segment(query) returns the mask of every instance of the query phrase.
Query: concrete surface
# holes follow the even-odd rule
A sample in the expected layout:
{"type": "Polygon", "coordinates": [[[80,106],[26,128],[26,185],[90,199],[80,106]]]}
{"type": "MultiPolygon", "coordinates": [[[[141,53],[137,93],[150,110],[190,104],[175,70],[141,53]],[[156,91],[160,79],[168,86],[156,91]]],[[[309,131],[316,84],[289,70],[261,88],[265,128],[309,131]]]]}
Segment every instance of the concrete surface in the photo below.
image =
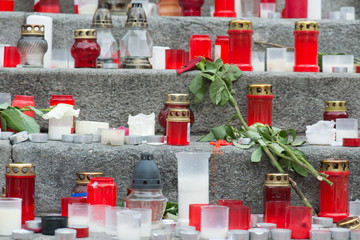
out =
{"type": "MultiPolygon", "coordinates": [[[[11,92],[13,99],[15,95],[34,95],[37,106],[46,109],[49,105],[49,100],[53,94],[69,94],[74,96],[76,108],[81,110],[79,120],[98,121],[108,121],[112,127],[127,125],[128,115],[142,113],[149,114],[155,111],[156,117],[163,107],[164,95],[168,93],[188,93],[188,87],[197,72],[190,72],[179,76],[172,70],[127,70],[75,69],[0,69],[0,92],[11,92]]],[[[273,103],[273,125],[285,129],[293,128],[298,132],[305,132],[307,126],[315,123],[323,118],[325,102],[329,100],[347,100],[349,116],[353,118],[360,118],[360,107],[356,100],[359,94],[360,78],[358,74],[304,73],[266,73],[246,72],[234,85],[235,95],[243,115],[247,116],[247,85],[253,83],[272,83],[275,96],[273,103]]],[[[213,127],[226,123],[234,114],[234,110],[229,105],[223,108],[215,106],[211,103],[207,94],[203,103],[199,105],[191,104],[191,108],[195,115],[195,123],[192,128],[192,133],[206,133],[213,127]]],[[[44,132],[48,125],[46,121],[37,118],[44,132]]],[[[160,132],[162,128],[157,124],[156,131],[160,132]]]]}
{"type": "Polygon", "coordinates": [[[12,162],[12,151],[11,146],[9,143],[9,141],[4,141],[0,140],[0,181],[0,193],[2,193],[2,187],[5,187],[5,168],[7,164],[12,162]]]}

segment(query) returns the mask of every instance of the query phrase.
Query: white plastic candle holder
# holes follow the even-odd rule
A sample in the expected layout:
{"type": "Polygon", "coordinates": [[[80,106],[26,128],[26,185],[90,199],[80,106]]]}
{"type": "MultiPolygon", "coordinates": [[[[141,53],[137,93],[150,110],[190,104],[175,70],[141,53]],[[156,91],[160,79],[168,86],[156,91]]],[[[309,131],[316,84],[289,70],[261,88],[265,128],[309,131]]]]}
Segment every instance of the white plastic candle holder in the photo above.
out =
{"type": "Polygon", "coordinates": [[[343,138],[357,138],[358,136],[358,119],[353,119],[347,118],[349,119],[336,119],[336,142],[341,142],[342,144],[343,138]]]}
{"type": "Polygon", "coordinates": [[[209,205],[201,207],[201,239],[222,238],[226,238],[228,229],[229,219],[229,208],[225,206],[209,205]]]}
{"type": "Polygon", "coordinates": [[[267,48],[267,71],[270,72],[285,72],[286,70],[286,49],[284,48],[267,48]]]}
{"type": "Polygon", "coordinates": [[[100,128],[101,129],[109,129],[109,123],[103,122],[85,121],[77,121],[76,120],[75,125],[76,134],[82,134],[80,135],[87,134],[98,134],[100,128]]]}
{"type": "Polygon", "coordinates": [[[253,51],[252,54],[252,59],[253,71],[256,72],[264,72],[265,70],[265,52],[259,51],[253,51]]]}
{"type": "Polygon", "coordinates": [[[84,203],[74,203],[68,205],[68,225],[84,225],[88,226],[89,225],[88,218],[88,211],[89,205],[84,203]]]}
{"type": "Polygon", "coordinates": [[[355,20],[355,7],[341,7],[340,9],[341,15],[341,19],[346,20],[355,20]]]}
{"type": "Polygon", "coordinates": [[[269,13],[273,13],[276,12],[276,3],[260,3],[260,18],[264,19],[268,19],[269,13]]]}
{"type": "Polygon", "coordinates": [[[330,73],[334,72],[333,71],[333,67],[346,67],[348,73],[353,73],[354,57],[353,55],[324,55],[322,58],[322,68],[323,72],[330,73]]]}
{"type": "Polygon", "coordinates": [[[13,231],[14,230],[21,229],[22,204],[22,199],[18,198],[0,198],[0,236],[11,236],[13,231]]]}
{"type": "Polygon", "coordinates": [[[260,228],[252,228],[250,229],[249,230],[250,236],[250,240],[268,240],[269,238],[269,231],[268,229],[260,228]]]}
{"type": "Polygon", "coordinates": [[[131,210],[138,212],[141,214],[141,226],[140,230],[141,238],[144,239],[149,239],[151,235],[152,221],[152,209],[140,208],[132,208],[131,210]]]}
{"type": "Polygon", "coordinates": [[[102,129],[101,132],[101,144],[108,145],[113,145],[117,146],[124,145],[125,137],[125,132],[124,130],[112,129],[102,129]]]}
{"type": "Polygon", "coordinates": [[[117,239],[117,212],[124,209],[125,208],[109,206],[106,209],[106,217],[105,221],[106,235],[108,239],[117,239]]]}
{"type": "Polygon", "coordinates": [[[106,232],[105,226],[106,212],[106,208],[109,206],[103,205],[89,205],[88,208],[89,229],[89,234],[90,238],[97,239],[105,239],[105,230],[106,232]]]}
{"type": "Polygon", "coordinates": [[[117,212],[117,219],[118,223],[117,224],[118,240],[140,240],[141,238],[141,214],[138,212],[127,209],[125,209],[117,212]]]}
{"type": "Polygon", "coordinates": [[[333,220],[332,218],[322,217],[313,217],[313,223],[315,224],[319,224],[323,226],[325,228],[331,228],[333,224],[333,220]]]}

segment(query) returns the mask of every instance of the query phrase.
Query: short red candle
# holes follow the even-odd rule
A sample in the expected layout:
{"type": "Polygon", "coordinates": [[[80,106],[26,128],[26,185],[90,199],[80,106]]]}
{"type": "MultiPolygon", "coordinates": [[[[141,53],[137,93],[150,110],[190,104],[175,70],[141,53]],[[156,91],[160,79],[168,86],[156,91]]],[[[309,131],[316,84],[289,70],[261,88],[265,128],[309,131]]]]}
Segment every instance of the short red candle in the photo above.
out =
{"type": "Polygon", "coordinates": [[[15,198],[22,198],[22,224],[29,220],[34,220],[35,214],[35,176],[36,178],[35,170],[35,166],[30,163],[9,163],[6,167],[6,175],[5,173],[6,181],[6,197],[15,198]]]}
{"type": "Polygon", "coordinates": [[[243,205],[243,201],[242,200],[234,199],[221,199],[217,201],[217,204],[222,206],[226,206],[230,207],[235,206],[241,206],[243,205]]]}
{"type": "Polygon", "coordinates": [[[15,68],[19,63],[20,65],[20,55],[17,50],[17,47],[15,46],[5,46],[4,49],[4,67],[13,68],[15,68]]]}
{"type": "Polygon", "coordinates": [[[294,72],[319,72],[318,59],[318,37],[319,33],[318,28],[318,23],[311,21],[301,21],[297,22],[296,21],[294,34],[295,38],[295,61],[294,72]]]}
{"type": "Polygon", "coordinates": [[[96,36],[96,29],[79,29],[75,31],[75,42],[71,49],[71,54],[74,59],[75,63],[75,68],[97,68],[97,59],[100,54],[101,49],[100,48],[96,41],[97,37],[96,36]]]}
{"type": "Polygon", "coordinates": [[[39,12],[56,13],[60,13],[60,0],[40,0],[39,5],[39,12]]]}
{"type": "MultiPolygon", "coordinates": [[[[57,105],[61,103],[72,105],[74,106],[74,100],[72,95],[52,95],[52,98],[50,100],[50,107],[56,106],[57,105]]],[[[73,126],[71,132],[72,133],[74,133],[74,117],[73,119],[73,126]]]]}
{"type": "MultiPolygon", "coordinates": [[[[16,106],[20,108],[23,108],[27,106],[31,106],[35,107],[36,105],[34,101],[34,96],[16,95],[15,94],[15,98],[12,103],[12,106],[16,106]]],[[[30,117],[34,118],[35,114],[35,112],[33,111],[25,111],[24,114],[30,117]]]]}
{"type": "Polygon", "coordinates": [[[285,7],[282,12],[282,17],[285,18],[307,18],[308,10],[308,0],[285,0],[285,7]]]}
{"type": "Polygon", "coordinates": [[[201,16],[201,8],[203,5],[205,1],[206,0],[178,0],[179,4],[182,8],[182,16],[201,16]]]}
{"type": "Polygon", "coordinates": [[[189,60],[191,60],[196,57],[203,56],[201,57],[212,59],[212,42],[209,36],[210,35],[192,35],[192,37],[190,40],[190,53],[189,51],[190,56],[189,60]]]}
{"type": "Polygon", "coordinates": [[[185,64],[185,50],[179,49],[167,49],[165,50],[166,64],[166,69],[178,69],[184,66],[185,64]]]}
{"type": "Polygon", "coordinates": [[[248,119],[247,124],[250,126],[255,123],[259,123],[266,124],[272,127],[272,101],[274,97],[272,90],[272,84],[249,84],[249,91],[247,95],[248,101],[248,119]]]}
{"type": "Polygon", "coordinates": [[[285,213],[286,207],[291,206],[290,202],[288,201],[268,201],[266,204],[266,211],[265,222],[268,223],[273,223],[277,225],[277,228],[285,228],[285,213]]]}
{"type": "Polygon", "coordinates": [[[285,227],[286,229],[290,229],[291,231],[291,238],[294,239],[309,239],[309,231],[311,230],[312,224],[312,208],[308,207],[296,206],[289,206],[286,208],[285,227]]]}
{"type": "Polygon", "coordinates": [[[234,20],[229,22],[229,28],[228,32],[229,36],[229,63],[237,66],[243,71],[253,71],[253,67],[251,63],[252,53],[252,33],[253,35],[252,26],[252,22],[248,20],[234,20]]]}
{"type": "Polygon", "coordinates": [[[346,101],[327,101],[325,104],[324,120],[327,121],[336,121],[337,118],[348,118],[347,108],[346,103],[346,101]]]}
{"type": "Polygon", "coordinates": [[[88,197],[87,199],[89,204],[94,205],[103,205],[116,206],[116,185],[113,178],[105,177],[94,177],[90,179],[90,183],[88,185],[87,195],[88,197]]]}
{"type": "Polygon", "coordinates": [[[61,216],[69,217],[68,216],[68,206],[69,204],[78,203],[87,203],[87,198],[85,197],[64,197],[62,198],[61,199],[61,216]]]}
{"type": "Polygon", "coordinates": [[[209,204],[190,204],[189,207],[189,226],[193,226],[195,227],[197,231],[201,231],[201,207],[204,206],[211,205],[209,204]]]}
{"type": "Polygon", "coordinates": [[[236,17],[235,6],[235,1],[233,0],[215,0],[215,8],[214,17],[236,17]]]}
{"type": "Polygon", "coordinates": [[[229,206],[229,230],[238,229],[244,230],[248,230],[250,228],[251,212],[251,208],[248,206],[229,206]]]}
{"type": "Polygon", "coordinates": [[[14,1],[12,0],[0,0],[0,11],[14,11],[14,1]]]}
{"type": "Polygon", "coordinates": [[[89,237],[89,227],[84,225],[77,225],[71,226],[72,225],[68,226],[68,228],[76,230],[76,238],[85,238],[89,237]]]}
{"type": "Polygon", "coordinates": [[[356,73],[360,73],[360,66],[356,66],[356,73]]]}
{"type": "Polygon", "coordinates": [[[335,223],[349,216],[348,207],[348,177],[350,174],[348,167],[348,160],[336,159],[326,160],[321,161],[321,171],[319,172],[329,175],[328,180],[334,184],[331,186],[324,182],[320,182],[320,208],[319,217],[326,217],[333,218],[333,222],[335,223]]]}
{"type": "Polygon", "coordinates": [[[222,59],[224,64],[228,63],[229,61],[229,36],[217,36],[217,38],[215,42],[215,60],[218,60],[216,59],[221,58],[222,59]]]}
{"type": "Polygon", "coordinates": [[[179,109],[173,108],[168,111],[169,112],[167,120],[167,144],[169,145],[182,146],[189,145],[190,141],[190,111],[187,109],[179,109]]]}

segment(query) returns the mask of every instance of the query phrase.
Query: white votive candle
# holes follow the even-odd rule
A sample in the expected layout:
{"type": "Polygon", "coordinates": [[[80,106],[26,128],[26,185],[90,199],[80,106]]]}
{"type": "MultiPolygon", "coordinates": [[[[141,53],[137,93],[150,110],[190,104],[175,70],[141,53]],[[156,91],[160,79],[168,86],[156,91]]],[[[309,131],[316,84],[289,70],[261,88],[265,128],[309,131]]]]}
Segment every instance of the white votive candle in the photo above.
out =
{"type": "Polygon", "coordinates": [[[101,132],[101,144],[107,145],[108,144],[117,146],[124,145],[125,133],[125,131],[124,130],[112,129],[102,129],[101,132]]]}
{"type": "Polygon", "coordinates": [[[10,236],[12,235],[12,231],[17,229],[21,229],[21,207],[22,199],[18,198],[0,198],[0,236],[10,236]]]}

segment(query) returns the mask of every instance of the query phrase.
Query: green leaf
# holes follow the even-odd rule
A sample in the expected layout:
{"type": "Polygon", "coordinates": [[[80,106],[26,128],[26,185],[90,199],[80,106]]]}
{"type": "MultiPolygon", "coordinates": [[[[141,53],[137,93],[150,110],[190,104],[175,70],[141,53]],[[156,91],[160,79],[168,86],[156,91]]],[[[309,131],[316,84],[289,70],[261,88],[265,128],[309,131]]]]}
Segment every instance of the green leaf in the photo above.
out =
{"type": "Polygon", "coordinates": [[[257,142],[261,145],[260,146],[266,147],[267,146],[265,142],[266,141],[264,141],[261,139],[260,138],[257,142]]]}
{"type": "Polygon", "coordinates": [[[234,140],[233,142],[234,146],[236,146],[238,148],[246,150],[251,148],[251,147],[255,145],[254,141],[253,143],[252,141],[249,145],[245,145],[239,144],[237,140],[234,140]]]}
{"type": "Polygon", "coordinates": [[[271,136],[267,127],[262,127],[258,126],[257,129],[260,134],[266,139],[270,141],[273,141],[273,138],[271,136]]]}
{"type": "Polygon", "coordinates": [[[283,130],[284,131],[280,131],[278,137],[279,135],[279,140],[281,143],[286,145],[287,143],[288,145],[288,136],[287,132],[283,130]]]}
{"type": "Polygon", "coordinates": [[[206,61],[204,57],[201,61],[196,64],[196,67],[197,69],[203,71],[201,72],[205,71],[205,69],[206,61]]]}
{"type": "Polygon", "coordinates": [[[292,161],[292,166],[296,173],[297,173],[302,176],[307,177],[308,175],[308,174],[307,170],[303,167],[293,162],[292,161]]]}
{"type": "Polygon", "coordinates": [[[222,107],[223,107],[227,104],[225,103],[228,103],[230,99],[230,97],[227,91],[225,90],[222,91],[221,101],[219,105],[222,107]]]}
{"type": "Polygon", "coordinates": [[[247,131],[247,136],[252,139],[252,140],[256,142],[257,141],[260,139],[261,139],[261,135],[259,133],[252,131],[247,131]]]}
{"type": "Polygon", "coordinates": [[[225,125],[222,125],[211,129],[211,134],[212,132],[216,140],[225,140],[227,135],[226,130],[226,129],[225,125]]]}
{"type": "Polygon", "coordinates": [[[233,139],[237,139],[237,138],[234,131],[233,127],[229,126],[230,125],[225,125],[226,132],[227,136],[231,137],[233,139]]]}
{"type": "Polygon", "coordinates": [[[260,162],[262,157],[262,150],[260,146],[259,148],[258,148],[252,153],[251,158],[251,162],[260,162]]]}
{"type": "MultiPolygon", "coordinates": [[[[231,75],[231,80],[234,81],[238,80],[241,76],[242,75],[242,71],[239,69],[240,68],[234,65],[232,63],[229,68],[229,73],[231,73],[232,77],[231,75]]],[[[227,75],[230,77],[230,74],[227,75]]]]}
{"type": "Polygon", "coordinates": [[[296,139],[296,133],[294,129],[289,129],[290,134],[291,132],[292,137],[292,141],[290,142],[289,143],[289,144],[293,143],[296,139]]]}
{"type": "Polygon", "coordinates": [[[289,161],[285,159],[280,159],[278,162],[279,164],[283,169],[289,166],[289,161]]]}
{"type": "Polygon", "coordinates": [[[205,73],[201,73],[201,76],[212,81],[216,80],[215,79],[215,75],[213,75],[205,73]]]}
{"type": "Polygon", "coordinates": [[[203,136],[198,139],[197,142],[209,142],[215,139],[215,137],[211,131],[210,133],[203,136]]]}
{"type": "Polygon", "coordinates": [[[202,74],[197,74],[195,78],[192,81],[189,87],[189,89],[193,94],[195,103],[197,104],[201,103],[204,98],[206,93],[206,89],[204,81],[201,75],[202,74]]]}
{"type": "Polygon", "coordinates": [[[220,58],[215,61],[215,65],[218,67],[222,67],[224,64],[222,59],[220,58]]]}
{"type": "Polygon", "coordinates": [[[296,147],[304,145],[306,142],[307,141],[300,141],[296,143],[291,144],[293,145],[292,146],[296,147]]]}
{"type": "Polygon", "coordinates": [[[222,92],[224,91],[225,87],[223,86],[221,86],[218,90],[216,94],[216,105],[219,105],[222,100],[222,92]]]}
{"type": "Polygon", "coordinates": [[[7,102],[3,102],[5,103],[0,104],[0,109],[2,110],[6,109],[11,105],[7,102]]]}
{"type": "Polygon", "coordinates": [[[223,87],[222,81],[217,78],[214,79],[216,80],[212,82],[209,88],[210,98],[213,103],[213,104],[217,105],[217,94],[220,88],[223,87]]]}
{"type": "Polygon", "coordinates": [[[30,109],[34,111],[37,115],[42,116],[44,115],[44,113],[36,108],[32,106],[29,106],[30,109]]]}
{"type": "Polygon", "coordinates": [[[279,128],[274,127],[270,127],[272,131],[272,136],[276,136],[280,131],[283,131],[279,128]]]}
{"type": "Polygon", "coordinates": [[[279,153],[281,153],[285,151],[279,144],[275,143],[272,143],[270,144],[272,148],[273,148],[279,153]]]}
{"type": "Polygon", "coordinates": [[[0,114],[1,128],[3,131],[7,131],[8,127],[7,129],[7,123],[5,119],[6,118],[3,118],[0,114]]]}
{"type": "Polygon", "coordinates": [[[216,64],[212,62],[210,62],[208,61],[205,66],[205,69],[204,73],[210,73],[214,74],[216,73],[218,68],[216,64]]]}
{"type": "Polygon", "coordinates": [[[14,130],[19,132],[22,131],[26,131],[29,133],[39,133],[40,131],[40,126],[36,123],[35,119],[28,116],[23,113],[19,110],[14,108],[10,109],[6,109],[1,112],[2,117],[6,120],[8,128],[10,128],[14,130]]]}

